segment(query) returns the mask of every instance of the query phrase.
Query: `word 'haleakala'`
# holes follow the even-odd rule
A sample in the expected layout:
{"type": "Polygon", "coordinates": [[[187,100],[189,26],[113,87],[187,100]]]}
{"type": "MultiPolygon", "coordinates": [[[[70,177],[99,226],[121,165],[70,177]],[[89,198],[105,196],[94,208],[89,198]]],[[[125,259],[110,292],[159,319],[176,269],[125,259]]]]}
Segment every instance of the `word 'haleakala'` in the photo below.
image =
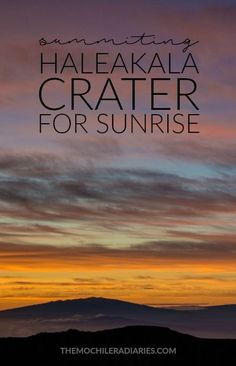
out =
{"type": "Polygon", "coordinates": [[[41,60],[40,64],[41,70],[41,74],[48,72],[57,74],[61,74],[66,72],[72,72],[78,74],[112,74],[116,72],[122,72],[126,74],[142,73],[147,74],[153,73],[153,72],[165,74],[167,73],[172,74],[182,74],[188,71],[192,71],[198,74],[199,73],[197,65],[192,54],[190,53],[182,56],[180,60],[177,60],[173,54],[169,53],[166,57],[161,56],[157,53],[150,54],[144,53],[138,55],[133,53],[129,54],[125,54],[118,53],[114,55],[109,53],[101,52],[90,55],[83,53],[78,54],[75,58],[71,53],[67,53],[62,59],[56,52],[53,56],[47,57],[41,52],[41,60]]]}

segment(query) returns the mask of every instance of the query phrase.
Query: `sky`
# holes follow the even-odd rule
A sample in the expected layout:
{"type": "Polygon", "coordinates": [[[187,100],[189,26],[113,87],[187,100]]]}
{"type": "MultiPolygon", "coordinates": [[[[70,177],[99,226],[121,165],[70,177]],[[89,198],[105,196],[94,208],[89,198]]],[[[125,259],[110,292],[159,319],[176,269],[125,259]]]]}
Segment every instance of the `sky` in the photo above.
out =
{"type": "MultiPolygon", "coordinates": [[[[0,233],[0,309],[54,300],[95,296],[114,298],[154,305],[206,305],[236,303],[236,237],[235,220],[236,216],[235,89],[235,50],[234,43],[236,8],[236,1],[189,1],[79,0],[59,1],[1,0],[0,29],[1,46],[0,79],[0,233]],[[193,68],[186,70],[183,76],[197,81],[197,91],[194,95],[199,112],[186,100],[181,113],[199,113],[199,134],[168,134],[136,132],[96,134],[95,121],[97,113],[114,114],[117,128],[123,127],[123,113],[130,114],[130,89],[121,78],[133,76],[118,68],[111,76],[125,110],[119,110],[116,102],[104,101],[98,111],[90,111],[81,101],[75,100],[78,111],[87,115],[89,133],[56,134],[51,125],[46,127],[39,133],[39,113],[55,113],[45,110],[39,100],[39,87],[49,77],[60,77],[66,82],[62,86],[56,83],[45,92],[48,103],[55,105],[66,103],[66,107],[57,113],[68,113],[72,118],[75,111],[70,111],[70,78],[85,78],[91,81],[90,102],[94,107],[109,74],[80,75],[81,52],[86,56],[86,65],[94,70],[96,52],[108,53],[104,58],[109,69],[119,51],[130,66],[131,54],[140,55],[146,53],[143,66],[147,66],[153,54],[158,53],[165,67],[171,52],[173,67],[178,70],[185,61],[187,53],[191,52],[199,70],[198,75],[193,68]],[[112,46],[107,45],[85,46],[73,44],[66,46],[51,45],[40,47],[39,40],[43,37],[48,40],[82,38],[97,40],[104,37],[119,39],[143,33],[154,34],[160,40],[173,39],[180,42],[188,38],[197,43],[183,53],[181,47],[167,45],[153,46],[112,46]],[[76,75],[71,68],[60,74],[54,74],[49,65],[42,76],[40,72],[40,52],[50,60],[57,51],[60,66],[70,51],[80,71],[76,75]]],[[[136,69],[135,76],[148,79],[137,90],[137,108],[133,112],[140,118],[144,113],[150,116],[150,77],[171,78],[166,87],[169,95],[161,98],[163,104],[170,105],[172,114],[176,112],[176,79],[181,76],[155,71],[148,76],[136,69]]],[[[59,122],[59,128],[63,128],[63,122],[59,122]]]]}

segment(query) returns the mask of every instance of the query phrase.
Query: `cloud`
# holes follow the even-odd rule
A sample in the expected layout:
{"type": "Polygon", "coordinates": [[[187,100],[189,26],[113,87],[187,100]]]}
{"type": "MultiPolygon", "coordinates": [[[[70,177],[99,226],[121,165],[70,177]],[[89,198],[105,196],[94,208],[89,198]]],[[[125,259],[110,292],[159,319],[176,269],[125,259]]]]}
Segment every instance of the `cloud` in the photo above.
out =
{"type": "Polygon", "coordinates": [[[158,257],[163,258],[178,258],[181,262],[181,259],[187,258],[192,259],[207,259],[207,260],[223,258],[234,259],[236,258],[236,242],[227,242],[226,237],[225,240],[214,242],[215,241],[209,242],[179,242],[175,241],[171,242],[158,242],[160,241],[146,243],[133,246],[132,249],[139,251],[146,251],[150,252],[158,257]]]}
{"type": "Polygon", "coordinates": [[[235,244],[236,242],[236,235],[234,232],[230,233],[226,232],[220,233],[210,233],[206,232],[202,233],[198,232],[188,232],[180,230],[180,231],[175,230],[171,230],[168,232],[174,236],[175,238],[179,237],[186,240],[186,239],[195,240],[199,242],[203,242],[212,243],[210,242],[221,243],[227,240],[227,243],[235,244]]]}
{"type": "MultiPolygon", "coordinates": [[[[210,165],[215,166],[219,168],[227,168],[234,169],[236,164],[236,156],[235,152],[236,146],[235,142],[234,142],[229,139],[229,142],[223,142],[219,144],[218,140],[213,141],[205,138],[204,139],[198,140],[184,141],[184,143],[179,141],[174,141],[170,144],[160,144],[156,149],[156,151],[161,152],[163,155],[175,160],[190,161],[194,163],[202,163],[205,165],[210,165]]],[[[222,126],[222,130],[227,127],[222,126]]],[[[214,130],[214,127],[211,128],[214,130]]],[[[224,134],[224,131],[221,132],[224,134]]],[[[230,133],[230,127],[229,130],[230,133]]]]}
{"type": "MultiPolygon", "coordinates": [[[[235,261],[236,257],[236,243],[228,242],[225,240],[221,242],[204,242],[198,243],[189,241],[184,243],[174,241],[170,242],[158,241],[132,245],[126,248],[113,248],[105,246],[93,244],[84,246],[70,247],[58,247],[46,245],[5,244],[1,241],[0,246],[1,270],[8,269],[28,269],[37,271],[38,269],[47,271],[59,269],[63,271],[67,268],[80,270],[89,268],[96,270],[118,268],[128,268],[132,269],[139,268],[164,268],[169,266],[192,265],[193,263],[201,265],[214,265],[214,263],[223,263],[228,262],[229,265],[235,261]]],[[[85,279],[75,279],[82,283],[85,279]]]]}
{"type": "Polygon", "coordinates": [[[72,164],[68,159],[61,157],[57,158],[55,154],[43,153],[30,153],[32,154],[12,153],[1,148],[0,153],[0,167],[1,173],[9,174],[9,175],[21,177],[32,177],[39,178],[55,176],[59,174],[61,175],[65,173],[70,170],[72,164]]]}
{"type": "MultiPolygon", "coordinates": [[[[76,162],[46,154],[38,155],[18,155],[0,154],[0,165],[2,173],[0,179],[0,201],[2,202],[0,212],[6,220],[13,220],[10,224],[2,224],[3,234],[10,236],[21,234],[43,235],[50,234],[60,235],[73,234],[72,224],[79,222],[91,232],[91,226],[95,232],[102,228],[107,231],[113,232],[119,228],[120,232],[132,231],[134,235],[144,236],[143,226],[151,228],[157,226],[171,230],[178,224],[191,225],[197,225],[204,222],[213,225],[213,220],[222,220],[222,215],[235,215],[236,202],[235,181],[233,176],[225,174],[218,178],[210,178],[192,179],[147,169],[128,169],[93,167],[81,168],[76,162]],[[14,220],[27,221],[27,225],[14,222],[14,220]],[[58,228],[61,222],[67,223],[67,226],[58,228]],[[8,226],[12,226],[11,233],[8,226]]],[[[186,156],[191,155],[186,151],[186,156]]],[[[172,154],[178,155],[172,150],[172,154]]]]}

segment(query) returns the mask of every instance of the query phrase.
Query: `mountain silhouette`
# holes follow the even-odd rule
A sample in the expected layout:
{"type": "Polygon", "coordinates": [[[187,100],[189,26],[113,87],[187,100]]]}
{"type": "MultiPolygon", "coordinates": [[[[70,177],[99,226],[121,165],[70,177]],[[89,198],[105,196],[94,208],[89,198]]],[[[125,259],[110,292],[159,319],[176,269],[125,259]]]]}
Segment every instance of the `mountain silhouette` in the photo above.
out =
{"type": "Polygon", "coordinates": [[[87,331],[93,331],[137,325],[155,326],[168,327],[177,331],[200,337],[217,338],[236,338],[236,305],[226,305],[201,308],[201,310],[179,310],[160,308],[137,304],[119,300],[93,297],[92,298],[57,301],[41,304],[0,311],[0,337],[19,336],[28,336],[42,332],[58,332],[65,331],[72,328],[87,331]]]}
{"type": "Polygon", "coordinates": [[[163,327],[134,326],[117,329],[99,331],[97,332],[83,332],[75,330],[70,330],[66,332],[56,333],[43,333],[26,338],[0,338],[0,351],[2,361],[5,357],[8,362],[15,358],[19,361],[26,361],[47,364],[51,362],[62,364],[76,363],[78,365],[94,364],[99,365],[109,364],[114,365],[173,365],[177,363],[183,365],[197,365],[204,364],[215,365],[230,364],[236,362],[236,340],[216,339],[202,339],[179,333],[163,327]],[[88,348],[93,350],[107,350],[116,349],[123,353],[115,354],[88,354],[88,348]],[[141,350],[147,354],[137,354],[141,350]],[[86,354],[81,354],[81,347],[86,354]],[[130,348],[133,354],[130,354],[130,348]]]}

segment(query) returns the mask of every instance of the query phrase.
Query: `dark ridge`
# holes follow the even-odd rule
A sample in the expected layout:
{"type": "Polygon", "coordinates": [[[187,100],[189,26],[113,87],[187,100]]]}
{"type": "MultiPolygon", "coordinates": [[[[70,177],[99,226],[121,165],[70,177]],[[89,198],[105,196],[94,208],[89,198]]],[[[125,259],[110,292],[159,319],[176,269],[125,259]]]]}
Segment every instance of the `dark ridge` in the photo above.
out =
{"type": "Polygon", "coordinates": [[[0,338],[0,346],[1,360],[5,359],[9,362],[15,358],[19,361],[24,362],[28,361],[36,363],[43,362],[47,364],[51,362],[58,364],[66,364],[75,363],[78,365],[86,365],[94,362],[94,365],[102,365],[106,364],[117,365],[174,365],[177,361],[182,365],[198,365],[207,363],[211,365],[234,364],[236,361],[236,340],[218,339],[203,339],[176,332],[164,327],[144,326],[132,326],[123,328],[93,332],[83,332],[75,330],[68,330],[67,332],[55,333],[41,333],[37,335],[26,338],[0,338]],[[172,349],[176,349],[176,353],[160,354],[140,354],[92,355],[72,354],[70,353],[62,354],[61,348],[66,349],[79,349],[84,348],[102,349],[107,348],[126,349],[131,347],[132,349],[172,349]]]}
{"type": "Polygon", "coordinates": [[[61,332],[72,328],[87,331],[93,331],[105,329],[112,329],[127,326],[141,325],[167,327],[185,333],[204,338],[236,338],[236,305],[227,305],[207,307],[200,310],[182,310],[159,308],[119,300],[96,297],[59,301],[0,311],[0,337],[10,336],[23,337],[44,332],[61,332]]]}

